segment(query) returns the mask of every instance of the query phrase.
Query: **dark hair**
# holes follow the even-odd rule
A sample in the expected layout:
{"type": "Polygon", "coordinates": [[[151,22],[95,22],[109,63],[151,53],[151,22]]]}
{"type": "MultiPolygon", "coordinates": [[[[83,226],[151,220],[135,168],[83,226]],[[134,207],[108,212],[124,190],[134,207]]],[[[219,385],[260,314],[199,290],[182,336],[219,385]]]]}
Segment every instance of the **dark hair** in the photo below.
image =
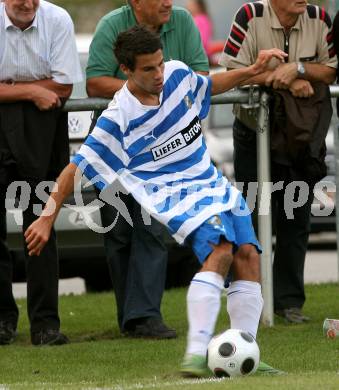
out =
{"type": "Polygon", "coordinates": [[[140,25],[137,25],[121,33],[117,37],[114,49],[114,53],[117,60],[119,64],[123,64],[129,69],[133,71],[135,69],[136,59],[137,55],[148,54],[152,54],[161,49],[162,49],[162,45],[159,34],[151,31],[144,26],[140,25]]]}
{"type": "Polygon", "coordinates": [[[197,4],[200,9],[201,13],[208,15],[208,12],[206,4],[204,0],[195,0],[197,4]]]}

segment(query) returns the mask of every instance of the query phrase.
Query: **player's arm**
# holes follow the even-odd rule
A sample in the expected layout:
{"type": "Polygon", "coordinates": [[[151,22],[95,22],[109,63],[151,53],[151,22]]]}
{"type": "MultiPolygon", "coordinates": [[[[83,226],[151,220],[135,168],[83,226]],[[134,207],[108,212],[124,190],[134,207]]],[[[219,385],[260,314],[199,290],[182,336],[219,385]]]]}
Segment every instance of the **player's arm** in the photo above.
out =
{"type": "MultiPolygon", "coordinates": [[[[87,79],[86,85],[87,93],[89,97],[97,97],[110,98],[119,90],[120,90],[126,81],[115,77],[109,76],[97,76],[99,77],[94,77],[87,79]]],[[[210,73],[206,71],[197,71],[196,73],[203,75],[207,75],[210,73]]]]}
{"type": "MultiPolygon", "coordinates": [[[[122,80],[115,77],[107,76],[100,76],[98,77],[93,77],[87,80],[86,85],[87,93],[89,97],[97,97],[110,98],[119,90],[120,90],[126,81],[127,80],[122,80]]],[[[203,75],[207,75],[210,73],[206,71],[197,71],[196,73],[203,75]]]]}
{"type": "Polygon", "coordinates": [[[274,48],[274,49],[265,50],[261,50],[258,55],[256,62],[252,65],[243,68],[230,70],[231,71],[216,73],[211,76],[212,83],[211,94],[214,95],[222,93],[240,84],[244,81],[256,76],[266,71],[269,61],[274,57],[281,61],[283,61],[286,55],[282,50],[274,48]]]}
{"type": "MultiPolygon", "coordinates": [[[[266,70],[266,71],[254,76],[249,78],[249,79],[242,81],[239,85],[239,86],[250,85],[265,85],[267,78],[272,74],[273,70],[266,70]]],[[[228,68],[227,71],[232,70],[232,68],[228,68]]]]}
{"type": "Polygon", "coordinates": [[[71,192],[73,192],[75,186],[81,177],[81,172],[74,163],[69,163],[60,174],[54,187],[42,212],[41,216],[30,225],[25,232],[24,235],[28,250],[29,256],[40,255],[41,251],[49,239],[51,230],[64,201],[71,192]]]}

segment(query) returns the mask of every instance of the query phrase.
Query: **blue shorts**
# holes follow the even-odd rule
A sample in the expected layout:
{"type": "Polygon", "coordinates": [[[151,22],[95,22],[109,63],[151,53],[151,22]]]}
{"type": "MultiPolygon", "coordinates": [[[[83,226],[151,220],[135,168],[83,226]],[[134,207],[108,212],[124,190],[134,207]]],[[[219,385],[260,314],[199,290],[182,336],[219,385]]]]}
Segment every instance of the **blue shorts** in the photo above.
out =
{"type": "MultiPolygon", "coordinates": [[[[211,244],[218,245],[222,236],[227,241],[233,243],[233,252],[235,252],[240,245],[246,244],[250,244],[254,245],[259,253],[261,253],[261,247],[258,241],[255,233],[253,227],[250,214],[244,215],[238,215],[231,210],[228,210],[211,217],[190,234],[186,242],[191,246],[201,264],[206,260],[209,255],[213,250],[211,244]]],[[[245,201],[241,196],[241,207],[247,208],[245,201]]]]}

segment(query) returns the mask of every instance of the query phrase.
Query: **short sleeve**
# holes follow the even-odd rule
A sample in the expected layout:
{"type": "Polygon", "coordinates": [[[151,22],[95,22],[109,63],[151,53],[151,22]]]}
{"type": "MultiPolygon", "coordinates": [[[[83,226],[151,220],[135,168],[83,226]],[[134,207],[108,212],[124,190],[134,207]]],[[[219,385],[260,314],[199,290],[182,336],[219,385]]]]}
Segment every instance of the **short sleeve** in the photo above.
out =
{"type": "Polygon", "coordinates": [[[337,60],[335,47],[334,40],[334,36],[332,23],[330,17],[324,9],[320,9],[320,20],[322,21],[321,26],[321,31],[319,35],[318,34],[319,39],[317,44],[318,62],[327,66],[335,68],[337,67],[337,60]]]}
{"type": "Polygon", "coordinates": [[[72,84],[80,82],[83,80],[79,58],[76,45],[73,22],[68,14],[64,12],[56,24],[51,46],[50,58],[52,79],[56,82],[62,84],[72,84]]]}
{"type": "Polygon", "coordinates": [[[255,62],[257,55],[256,49],[257,45],[251,29],[244,27],[248,22],[248,17],[246,11],[243,5],[236,13],[231,27],[229,35],[225,43],[223,52],[219,59],[219,64],[228,68],[240,68],[248,66],[255,62]]]}
{"type": "Polygon", "coordinates": [[[334,19],[333,24],[333,42],[335,50],[337,55],[339,54],[339,11],[338,11],[334,19]]]}
{"type": "Polygon", "coordinates": [[[123,135],[119,123],[112,118],[110,113],[111,109],[107,109],[99,118],[93,131],[86,139],[85,143],[81,147],[76,155],[72,158],[72,163],[76,164],[89,180],[100,189],[102,189],[113,183],[124,170],[131,160],[124,150],[122,145],[123,139],[123,135]]]}
{"type": "Polygon", "coordinates": [[[201,120],[206,118],[208,114],[210,108],[211,94],[211,86],[212,88],[211,78],[207,76],[203,76],[196,73],[190,69],[189,70],[190,74],[189,77],[191,89],[194,99],[196,105],[199,113],[198,115],[201,120]]]}
{"type": "Polygon", "coordinates": [[[86,78],[98,77],[105,76],[116,77],[119,67],[113,53],[113,45],[118,34],[109,23],[107,19],[101,19],[98,25],[89,49],[89,57],[86,72],[86,78]]]}

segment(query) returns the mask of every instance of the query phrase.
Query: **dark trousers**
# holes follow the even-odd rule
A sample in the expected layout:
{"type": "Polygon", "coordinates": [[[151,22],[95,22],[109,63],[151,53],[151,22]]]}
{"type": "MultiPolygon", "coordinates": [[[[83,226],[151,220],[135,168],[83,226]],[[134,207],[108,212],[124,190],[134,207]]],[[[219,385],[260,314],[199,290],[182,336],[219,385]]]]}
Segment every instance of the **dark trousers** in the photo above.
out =
{"type": "MultiPolygon", "coordinates": [[[[274,309],[277,310],[293,307],[302,307],[305,301],[304,280],[304,266],[310,228],[310,217],[311,207],[313,200],[313,185],[309,189],[310,193],[306,202],[303,206],[293,209],[294,219],[288,219],[284,207],[284,195],[286,186],[294,180],[303,180],[291,173],[291,169],[288,166],[271,162],[272,182],[284,181],[284,186],[282,190],[273,192],[272,199],[273,229],[276,235],[276,244],[274,256],[273,271],[274,309]]],[[[257,164],[256,141],[256,133],[249,129],[236,119],[233,126],[234,152],[235,178],[238,183],[245,183],[244,190],[244,196],[247,196],[247,188],[246,184],[257,181],[257,164]]],[[[255,208],[252,219],[257,232],[257,217],[255,208]]]]}
{"type": "MultiPolygon", "coordinates": [[[[119,328],[123,331],[131,327],[133,320],[146,317],[161,317],[160,309],[161,301],[165,285],[167,262],[167,250],[163,240],[163,226],[151,217],[151,225],[145,225],[142,216],[140,206],[131,195],[120,194],[120,198],[126,205],[133,223],[133,228],[120,214],[114,227],[104,235],[106,254],[116,298],[119,328]]],[[[117,211],[113,206],[106,204],[101,209],[102,226],[107,227],[117,218],[117,211]]]]}
{"type": "MultiPolygon", "coordinates": [[[[50,239],[39,256],[28,257],[25,247],[25,253],[27,280],[27,307],[31,330],[31,332],[36,332],[42,329],[59,329],[60,323],[58,312],[58,262],[55,233],[53,229],[50,239]]],[[[18,320],[18,309],[15,302],[12,291],[13,262],[6,244],[6,216],[5,201],[7,186],[1,183],[0,188],[0,321],[10,321],[16,328],[18,320]]],[[[35,195],[35,186],[31,186],[31,195],[28,209],[23,212],[23,232],[32,222],[38,218],[33,212],[33,204],[43,204],[35,195]]]]}

